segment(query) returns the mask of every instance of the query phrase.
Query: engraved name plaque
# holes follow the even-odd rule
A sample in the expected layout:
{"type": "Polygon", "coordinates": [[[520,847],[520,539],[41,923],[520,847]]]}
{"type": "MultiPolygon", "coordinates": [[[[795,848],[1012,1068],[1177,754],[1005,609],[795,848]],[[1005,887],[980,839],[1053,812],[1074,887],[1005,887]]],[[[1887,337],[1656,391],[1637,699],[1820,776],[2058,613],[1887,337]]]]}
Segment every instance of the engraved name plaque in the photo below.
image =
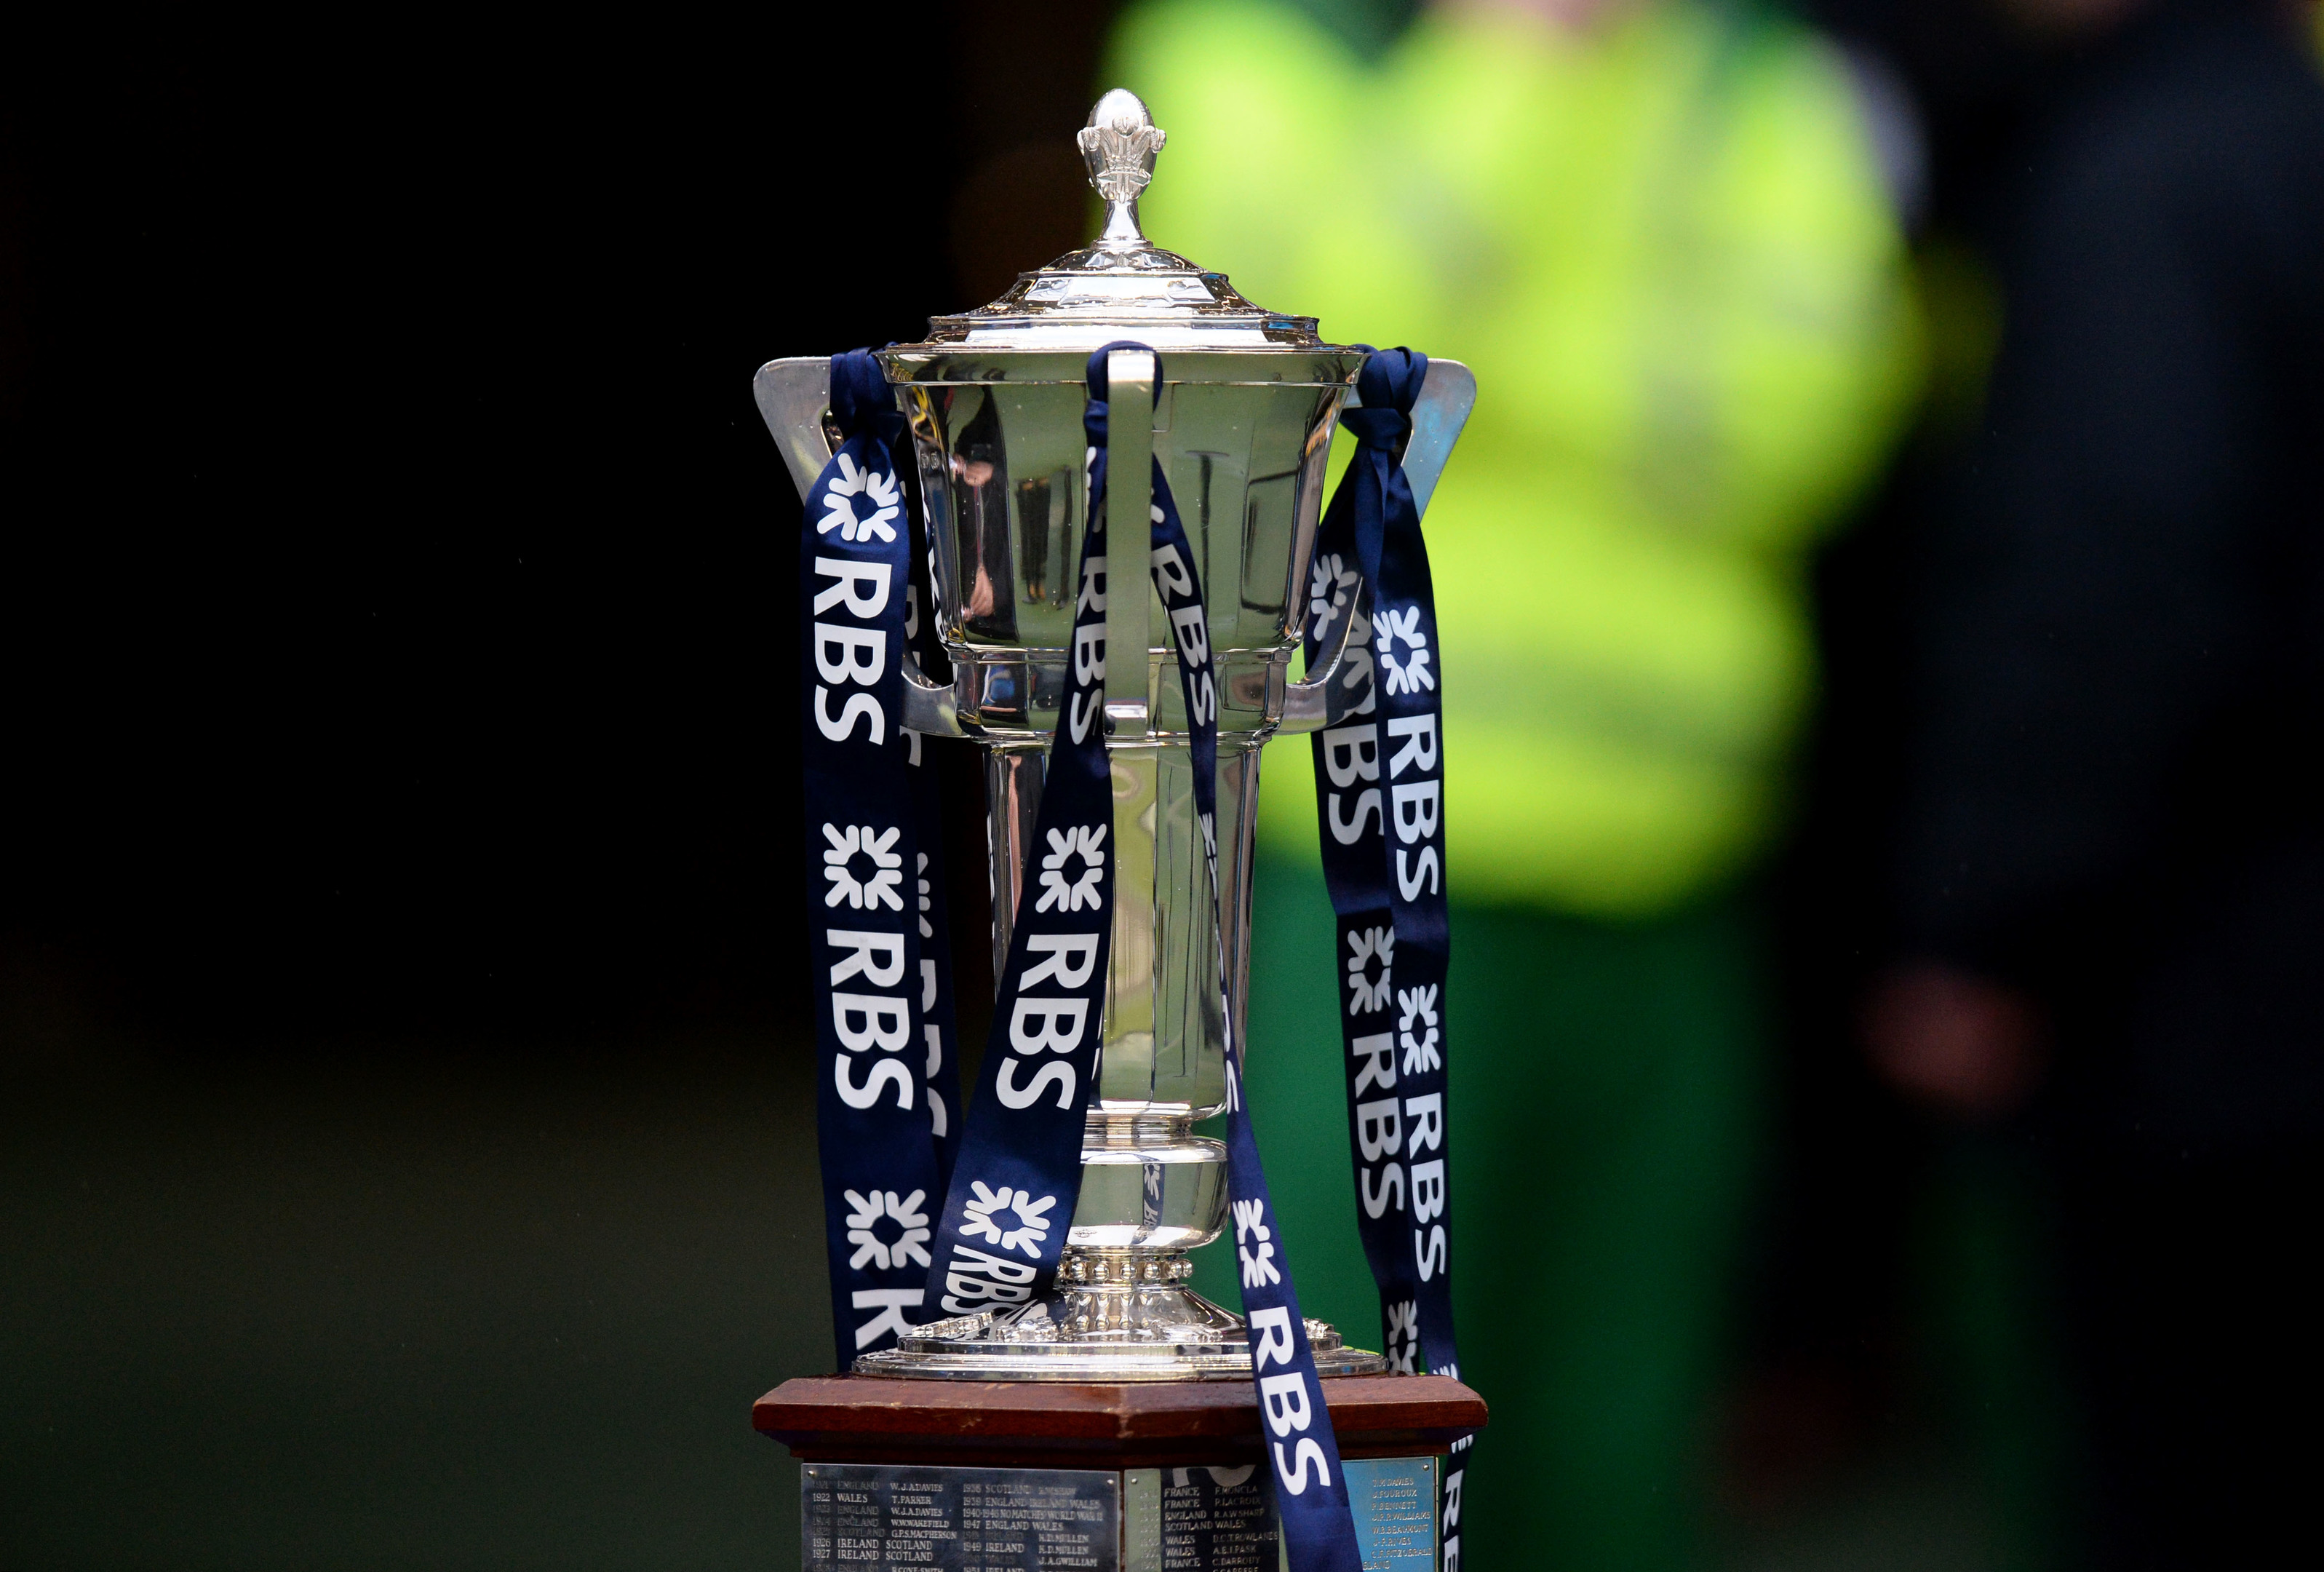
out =
{"type": "MultiPolygon", "coordinates": [[[[1111,1471],[812,1464],[801,1466],[803,1572],[1275,1572],[1283,1564],[1277,1520],[1262,1473],[1256,1465],[1136,1469],[1111,1471]]],[[[1437,1564],[1438,1457],[1345,1459],[1363,1572],[1434,1572],[1437,1564]]]]}
{"type": "Polygon", "coordinates": [[[1437,1566],[1442,1459],[1433,1456],[1348,1459],[1344,1463],[1363,1572],[1433,1572],[1437,1566]]]}
{"type": "MultiPolygon", "coordinates": [[[[1279,1572],[1285,1561],[1264,1448],[1268,1426],[1246,1382],[1118,1383],[917,1381],[855,1376],[798,1378],[761,1398],[753,1411],[757,1429],[791,1447],[801,1466],[801,1567],[805,1572],[1279,1572]]],[[[1485,1404],[1451,1376],[1335,1376],[1322,1382],[1341,1442],[1362,1572],[1448,1572],[1443,1535],[1448,1454],[1486,1422],[1485,1404]]]]}
{"type": "Polygon", "coordinates": [[[1159,1572],[1274,1572],[1279,1562],[1278,1536],[1273,1508],[1257,1465],[1231,1467],[1207,1466],[1158,1470],[1159,1572]]]}
{"type": "Polygon", "coordinates": [[[1097,1471],[806,1464],[802,1470],[802,1567],[814,1572],[1120,1572],[1120,1474],[1097,1471]]]}

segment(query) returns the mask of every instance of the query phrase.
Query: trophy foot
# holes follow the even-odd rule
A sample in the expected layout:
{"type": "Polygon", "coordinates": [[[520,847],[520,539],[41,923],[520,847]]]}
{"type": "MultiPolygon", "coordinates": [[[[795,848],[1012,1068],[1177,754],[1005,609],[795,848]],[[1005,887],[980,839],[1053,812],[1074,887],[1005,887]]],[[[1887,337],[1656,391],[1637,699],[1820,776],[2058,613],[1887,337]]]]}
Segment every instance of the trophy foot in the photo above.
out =
{"type": "MultiPolygon", "coordinates": [[[[1094,1382],[1250,1379],[1253,1373],[1243,1319],[1183,1286],[1193,1268],[1182,1253],[1067,1249],[1054,1293],[1029,1304],[954,1318],[917,1327],[894,1347],[860,1356],[853,1367],[858,1374],[927,1379],[1094,1382]]],[[[1322,1321],[1305,1322],[1319,1376],[1379,1373],[1388,1367],[1381,1355],[1347,1346],[1337,1331],[1322,1321]]]]}

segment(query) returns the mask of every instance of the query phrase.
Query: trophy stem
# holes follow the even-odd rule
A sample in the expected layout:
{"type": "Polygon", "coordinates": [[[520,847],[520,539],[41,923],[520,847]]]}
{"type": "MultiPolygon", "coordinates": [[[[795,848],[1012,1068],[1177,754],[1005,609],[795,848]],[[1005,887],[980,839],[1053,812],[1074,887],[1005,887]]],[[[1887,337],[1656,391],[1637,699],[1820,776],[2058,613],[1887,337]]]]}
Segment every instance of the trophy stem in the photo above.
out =
{"type": "MultiPolygon", "coordinates": [[[[1221,1142],[1194,1134],[1194,1124],[1224,1104],[1224,1035],[1218,981],[1221,948],[1240,958],[1250,810],[1255,802],[1257,742],[1238,739],[1221,753],[1231,902],[1218,919],[1192,810],[1192,753],[1184,742],[1159,736],[1111,744],[1118,883],[1098,1089],[1085,1120],[1079,1195],[1056,1279],[1047,1296],[1019,1303],[939,1297],[953,1317],[915,1327],[893,1348],[858,1358],[858,1373],[939,1379],[1098,1382],[1250,1378],[1251,1364],[1242,1318],[1193,1291],[1189,1252],[1217,1240],[1228,1222],[1227,1151],[1221,1142]]],[[[1046,764],[1039,738],[987,744],[988,824],[997,973],[1004,966],[1016,901],[1044,848],[1034,843],[1046,764]]],[[[1369,1373],[1387,1367],[1379,1355],[1346,1347],[1336,1330],[1312,1320],[1307,1330],[1320,1373],[1369,1373]]]]}
{"type": "MultiPolygon", "coordinates": [[[[896,1347],[860,1356],[853,1366],[858,1374],[964,1381],[1041,1381],[1093,1383],[1200,1380],[1250,1380],[1253,1373],[1243,1319],[1184,1286],[1193,1269],[1183,1251],[1107,1250],[1068,1246],[1054,1292],[1028,1305],[929,1323],[901,1336],[896,1347]]],[[[1387,1368],[1382,1355],[1346,1346],[1336,1329],[1311,1318],[1305,1324],[1319,1374],[1378,1374],[1387,1368]]]]}

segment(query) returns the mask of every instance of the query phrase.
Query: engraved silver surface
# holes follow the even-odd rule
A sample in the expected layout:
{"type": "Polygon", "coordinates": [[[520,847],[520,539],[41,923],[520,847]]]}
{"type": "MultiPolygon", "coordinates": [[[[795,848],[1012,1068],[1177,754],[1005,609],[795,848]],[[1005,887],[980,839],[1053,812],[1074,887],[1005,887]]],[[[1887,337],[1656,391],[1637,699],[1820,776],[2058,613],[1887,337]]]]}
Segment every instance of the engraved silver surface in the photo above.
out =
{"type": "Polygon", "coordinates": [[[1425,1456],[1417,1456],[1343,1460],[1362,1567],[1368,1572],[1434,1572],[1441,1555],[1440,1529],[1445,1459],[1425,1456]]]}
{"type": "Polygon", "coordinates": [[[1282,1564],[1279,1527],[1268,1480],[1254,1464],[1126,1471],[1126,1536],[1136,1535],[1150,1518],[1159,1549],[1151,1572],[1277,1572],[1282,1564]],[[1138,1486],[1149,1475],[1154,1479],[1150,1500],[1138,1486]]]}
{"type": "MultiPolygon", "coordinates": [[[[955,672],[941,689],[906,661],[906,726],[927,735],[975,736],[986,745],[995,972],[1004,959],[1063,695],[1086,506],[1083,411],[1088,355],[1116,339],[1150,344],[1154,357],[1118,351],[1109,360],[1115,475],[1144,474],[1141,448],[1161,464],[1197,560],[1220,685],[1217,791],[1221,894],[1214,911],[1193,810],[1191,738],[1159,600],[1116,594],[1109,606],[1108,744],[1115,800],[1116,909],[1096,1096],[1084,1145],[1084,1181],[1056,1294],[1026,1308],[933,1323],[856,1364],[862,1373],[945,1378],[1102,1381],[1249,1377],[1241,1319],[1187,1290],[1185,1252],[1217,1238],[1226,1218],[1225,1149],[1192,1128],[1224,1109],[1224,1027],[1215,974],[1222,954],[1239,1033],[1248,985],[1250,863],[1260,747],[1272,734],[1336,724],[1369,665],[1361,606],[1342,606],[1322,641],[1329,653],[1304,681],[1289,674],[1312,601],[1309,568],[1332,438],[1367,353],[1321,340],[1313,319],[1265,311],[1234,292],[1226,278],[1153,245],[1138,228],[1137,205],[1167,139],[1135,96],[1117,88],[1100,100],[1078,142],[1108,217],[1098,241],[1020,279],[991,306],[931,321],[928,339],[879,353],[910,427],[929,533],[938,630],[955,672]]],[[[760,409],[803,494],[829,457],[827,360],[770,361],[755,381],[760,409]]],[[[1475,380],[1458,362],[1432,361],[1404,459],[1424,508],[1474,400],[1475,380]]],[[[1316,1362],[1324,1374],[1378,1372],[1386,1363],[1310,1321],[1316,1362]]],[[[1143,485],[1121,485],[1120,506],[1140,517],[1143,485]]]]}
{"type": "Polygon", "coordinates": [[[1118,1470],[1073,1470],[809,1463],[801,1466],[801,1566],[804,1572],[1122,1572],[1123,1475],[1118,1470]]]}
{"type": "MultiPolygon", "coordinates": [[[[994,1468],[916,1465],[805,1463],[800,1469],[802,1572],[1277,1572],[1281,1564],[1279,1522],[1266,1475],[1253,1464],[1111,1469],[994,1468]]],[[[1437,1530],[1443,1458],[1416,1456],[1343,1461],[1361,1563],[1370,1572],[1434,1572],[1438,1560],[1437,1530]]]]}

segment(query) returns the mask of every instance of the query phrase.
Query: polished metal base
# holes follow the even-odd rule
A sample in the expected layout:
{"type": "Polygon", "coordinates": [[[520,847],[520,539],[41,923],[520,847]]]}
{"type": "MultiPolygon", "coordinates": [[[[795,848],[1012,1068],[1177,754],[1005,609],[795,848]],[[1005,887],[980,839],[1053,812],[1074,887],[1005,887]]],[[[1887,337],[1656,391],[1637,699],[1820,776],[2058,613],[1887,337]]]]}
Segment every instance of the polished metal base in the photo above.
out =
{"type": "MultiPolygon", "coordinates": [[[[1253,1372],[1242,1319],[1183,1286],[1193,1268],[1183,1253],[1067,1249],[1053,1295],[1011,1309],[960,1317],[918,1327],[894,1348],[860,1356],[853,1368],[860,1374],[928,1379],[1100,1382],[1250,1379],[1253,1372]]],[[[1381,1355],[1347,1346],[1334,1327],[1310,1318],[1305,1324],[1319,1375],[1377,1374],[1388,1368],[1381,1355]]]]}

